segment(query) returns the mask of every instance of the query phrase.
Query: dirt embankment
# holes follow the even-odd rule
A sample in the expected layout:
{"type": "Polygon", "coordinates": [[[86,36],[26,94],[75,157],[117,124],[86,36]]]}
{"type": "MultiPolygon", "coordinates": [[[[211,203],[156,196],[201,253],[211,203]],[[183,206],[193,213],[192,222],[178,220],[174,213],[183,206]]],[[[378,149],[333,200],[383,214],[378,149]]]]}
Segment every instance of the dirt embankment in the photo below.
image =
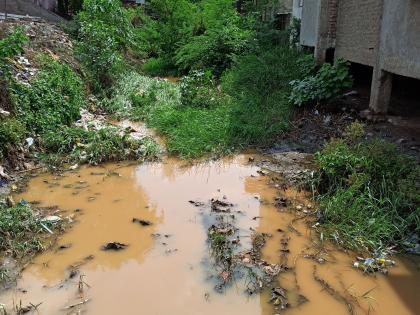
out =
{"type": "Polygon", "coordinates": [[[415,157],[420,161],[420,125],[419,118],[407,117],[392,115],[375,115],[366,109],[368,101],[367,99],[354,92],[337,100],[331,104],[316,108],[299,108],[291,124],[291,128],[289,132],[284,134],[268,152],[271,153],[278,153],[294,151],[308,153],[314,153],[320,150],[330,139],[342,137],[347,126],[356,121],[365,124],[366,139],[379,138],[395,144],[402,152],[415,157]]]}

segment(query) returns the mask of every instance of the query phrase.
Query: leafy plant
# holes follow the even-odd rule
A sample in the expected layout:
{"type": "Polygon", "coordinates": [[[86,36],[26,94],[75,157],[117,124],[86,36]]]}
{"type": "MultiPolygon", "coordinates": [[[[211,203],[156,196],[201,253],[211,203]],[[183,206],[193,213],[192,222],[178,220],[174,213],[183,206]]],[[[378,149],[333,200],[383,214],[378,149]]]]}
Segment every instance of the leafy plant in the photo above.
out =
{"type": "Polygon", "coordinates": [[[12,119],[8,119],[0,120],[0,159],[8,154],[11,148],[23,140],[25,133],[25,128],[17,119],[11,118],[12,119]]]}
{"type": "Polygon", "coordinates": [[[23,45],[28,42],[28,38],[24,31],[23,27],[16,27],[12,33],[4,38],[0,40],[0,62],[4,62],[5,58],[11,58],[23,52],[23,45]]]}
{"type": "Polygon", "coordinates": [[[28,130],[42,133],[49,130],[56,130],[65,125],[69,125],[75,121],[80,115],[80,107],[82,106],[84,94],[82,81],[79,77],[69,66],[45,57],[40,57],[38,61],[40,65],[41,69],[35,78],[31,83],[31,86],[15,83],[12,91],[18,114],[19,119],[23,122],[28,130]]]}
{"type": "Polygon", "coordinates": [[[333,66],[327,63],[322,65],[318,72],[314,75],[310,75],[302,79],[293,80],[290,83],[292,87],[292,92],[290,96],[290,101],[295,105],[301,106],[301,105],[313,102],[327,101],[335,98],[341,95],[342,92],[352,86],[353,82],[348,69],[348,62],[342,59],[338,59],[333,66]]]}
{"type": "Polygon", "coordinates": [[[130,20],[129,11],[123,8],[121,1],[117,0],[86,0],[83,4],[83,10],[78,14],[77,19],[80,26],[78,33],[78,43],[76,48],[79,58],[88,70],[93,88],[96,92],[100,91],[102,87],[109,87],[123,70],[125,65],[123,54],[128,48],[134,45],[134,28],[130,20]]]}
{"type": "Polygon", "coordinates": [[[202,35],[193,37],[184,45],[179,48],[175,57],[176,64],[181,71],[187,72],[191,69],[211,69],[216,76],[220,76],[223,72],[231,66],[236,56],[243,54],[251,49],[251,44],[253,36],[253,32],[247,29],[241,28],[239,24],[240,20],[235,14],[227,19],[223,24],[216,28],[212,28],[205,31],[202,35]]]}
{"type": "Polygon", "coordinates": [[[187,76],[182,77],[179,82],[181,95],[181,103],[185,106],[208,108],[218,104],[219,98],[218,94],[216,91],[215,85],[213,81],[212,74],[209,70],[205,72],[196,70],[198,71],[193,71],[187,76]]]}

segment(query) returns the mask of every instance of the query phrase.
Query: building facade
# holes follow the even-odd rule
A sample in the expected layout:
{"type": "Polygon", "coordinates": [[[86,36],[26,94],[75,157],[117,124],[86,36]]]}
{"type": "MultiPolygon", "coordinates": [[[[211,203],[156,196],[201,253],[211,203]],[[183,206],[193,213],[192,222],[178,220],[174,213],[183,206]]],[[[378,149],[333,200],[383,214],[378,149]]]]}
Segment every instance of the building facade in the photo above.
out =
{"type": "Polygon", "coordinates": [[[313,48],[316,60],[321,63],[327,61],[330,51],[334,51],[334,58],[343,58],[351,62],[373,67],[373,76],[371,90],[370,108],[377,113],[385,113],[388,109],[391,96],[393,75],[399,75],[420,80],[420,0],[304,0],[302,12],[301,45],[313,48]]]}

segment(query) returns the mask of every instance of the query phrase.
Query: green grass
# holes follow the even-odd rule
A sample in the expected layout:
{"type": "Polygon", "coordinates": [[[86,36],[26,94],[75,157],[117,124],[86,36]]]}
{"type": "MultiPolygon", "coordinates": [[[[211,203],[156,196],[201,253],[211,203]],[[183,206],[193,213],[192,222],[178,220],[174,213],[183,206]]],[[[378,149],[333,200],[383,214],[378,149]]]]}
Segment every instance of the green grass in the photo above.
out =
{"type": "Polygon", "coordinates": [[[320,205],[325,222],[323,226],[328,236],[346,247],[360,251],[372,251],[384,249],[393,245],[398,245],[402,250],[410,236],[420,233],[420,167],[414,159],[398,152],[397,148],[391,144],[379,140],[358,142],[341,140],[336,140],[327,145],[325,149],[315,155],[319,168],[313,183],[319,194],[320,205]]]}
{"type": "Polygon", "coordinates": [[[20,204],[13,207],[9,207],[0,204],[0,252],[10,254],[14,257],[21,258],[38,252],[43,249],[39,236],[42,232],[42,228],[40,224],[40,219],[28,206],[20,204]]]}
{"type": "Polygon", "coordinates": [[[110,161],[149,159],[156,157],[158,153],[158,148],[155,142],[149,138],[145,138],[141,140],[132,139],[128,134],[121,134],[117,128],[111,127],[104,128],[96,131],[87,131],[83,129],[67,127],[55,132],[46,133],[43,138],[43,144],[49,152],[56,152],[57,154],[46,157],[50,162],[56,165],[60,162],[77,162],[95,164],[110,161]]]}
{"type": "Polygon", "coordinates": [[[205,155],[220,155],[230,152],[229,123],[230,109],[228,105],[218,106],[210,109],[206,108],[195,108],[181,105],[181,97],[178,85],[169,82],[156,80],[136,73],[130,73],[122,78],[115,90],[113,98],[104,102],[103,105],[109,112],[113,113],[118,117],[127,117],[146,121],[149,127],[155,128],[158,132],[166,137],[168,152],[186,158],[196,158],[205,155]]]}

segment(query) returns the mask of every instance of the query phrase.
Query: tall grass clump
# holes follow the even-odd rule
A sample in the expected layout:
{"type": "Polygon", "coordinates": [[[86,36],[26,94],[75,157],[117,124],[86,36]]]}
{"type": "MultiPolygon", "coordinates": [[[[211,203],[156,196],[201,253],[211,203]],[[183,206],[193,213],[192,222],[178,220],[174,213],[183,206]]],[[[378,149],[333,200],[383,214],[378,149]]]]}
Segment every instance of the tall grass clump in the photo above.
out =
{"type": "Polygon", "coordinates": [[[222,79],[223,90],[233,98],[234,102],[230,125],[232,137],[236,144],[240,145],[271,144],[279,134],[287,130],[294,106],[288,101],[291,90],[290,82],[305,75],[313,62],[311,58],[304,55],[300,52],[287,46],[280,46],[262,52],[249,54],[238,58],[234,66],[227,71],[222,79]]]}
{"type": "Polygon", "coordinates": [[[0,253],[6,253],[10,254],[14,257],[19,258],[34,254],[42,250],[42,245],[38,234],[42,233],[41,219],[26,205],[20,204],[10,207],[0,204],[0,253]]]}
{"type": "Polygon", "coordinates": [[[315,176],[313,184],[318,194],[326,232],[330,237],[348,248],[365,251],[385,249],[390,246],[397,245],[402,246],[411,236],[420,233],[420,168],[415,159],[400,153],[394,145],[380,140],[359,141],[355,142],[344,139],[332,141],[323,150],[316,154],[316,159],[319,169],[315,176]]]}
{"type": "MultiPolygon", "coordinates": [[[[122,77],[114,90],[113,97],[103,102],[103,106],[107,111],[113,113],[118,117],[127,117],[145,121],[149,127],[156,129],[160,134],[165,136],[168,152],[186,158],[195,158],[207,155],[219,155],[230,151],[230,140],[228,130],[230,108],[227,100],[210,107],[200,105],[194,96],[191,103],[183,103],[180,85],[147,77],[134,72],[122,77]]],[[[223,97],[217,94],[217,98],[223,97]]]]}

